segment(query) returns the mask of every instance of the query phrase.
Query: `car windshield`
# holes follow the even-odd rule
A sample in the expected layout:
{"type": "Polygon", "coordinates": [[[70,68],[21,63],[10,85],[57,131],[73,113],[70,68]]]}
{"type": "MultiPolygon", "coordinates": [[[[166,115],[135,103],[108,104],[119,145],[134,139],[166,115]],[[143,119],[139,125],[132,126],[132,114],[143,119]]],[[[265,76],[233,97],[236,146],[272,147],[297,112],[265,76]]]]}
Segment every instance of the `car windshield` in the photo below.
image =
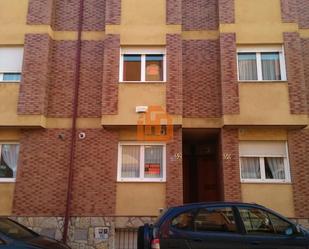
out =
{"type": "Polygon", "coordinates": [[[33,238],[38,236],[36,233],[29,230],[11,220],[6,218],[0,218],[0,233],[2,233],[7,236],[13,239],[21,240],[25,240],[33,238]]]}

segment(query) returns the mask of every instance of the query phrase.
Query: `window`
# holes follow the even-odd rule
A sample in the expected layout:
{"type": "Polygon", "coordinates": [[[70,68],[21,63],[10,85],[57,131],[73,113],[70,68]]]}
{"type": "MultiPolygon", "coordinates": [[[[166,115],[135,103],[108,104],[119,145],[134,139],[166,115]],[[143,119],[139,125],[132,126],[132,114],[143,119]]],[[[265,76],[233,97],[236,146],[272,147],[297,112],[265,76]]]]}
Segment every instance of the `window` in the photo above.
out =
{"type": "Polygon", "coordinates": [[[194,221],[194,227],[196,231],[205,232],[237,232],[237,229],[234,217],[232,208],[227,207],[225,208],[206,208],[200,209],[194,221]]]}
{"type": "Polygon", "coordinates": [[[194,212],[192,211],[187,211],[189,212],[185,212],[178,215],[174,218],[172,219],[171,224],[172,227],[181,230],[193,230],[193,224],[194,212]]]}
{"type": "Polygon", "coordinates": [[[120,143],[119,147],[118,164],[118,181],[165,181],[165,161],[166,155],[165,145],[157,143],[158,144],[143,143],[145,144],[125,143],[120,143]]]}
{"type": "Polygon", "coordinates": [[[280,45],[280,47],[263,47],[255,49],[249,48],[238,48],[238,54],[237,52],[238,62],[238,81],[286,81],[286,74],[285,63],[283,49],[280,45]]]}
{"type": "Polygon", "coordinates": [[[0,82],[17,82],[21,80],[22,63],[23,59],[23,48],[21,47],[0,47],[0,82]]]}
{"type": "Polygon", "coordinates": [[[166,81],[166,58],[164,49],[129,49],[125,48],[121,50],[120,73],[120,82],[159,82],[166,81]]]}
{"type": "Polygon", "coordinates": [[[13,181],[16,177],[17,168],[18,164],[19,146],[18,144],[0,144],[0,182],[3,181],[13,181]]]}
{"type": "Polygon", "coordinates": [[[290,182],[290,173],[288,159],[287,147],[286,142],[278,141],[271,142],[271,141],[261,142],[263,141],[257,142],[249,141],[247,142],[241,142],[239,146],[240,146],[240,154],[241,176],[242,181],[247,182],[290,182]]]}

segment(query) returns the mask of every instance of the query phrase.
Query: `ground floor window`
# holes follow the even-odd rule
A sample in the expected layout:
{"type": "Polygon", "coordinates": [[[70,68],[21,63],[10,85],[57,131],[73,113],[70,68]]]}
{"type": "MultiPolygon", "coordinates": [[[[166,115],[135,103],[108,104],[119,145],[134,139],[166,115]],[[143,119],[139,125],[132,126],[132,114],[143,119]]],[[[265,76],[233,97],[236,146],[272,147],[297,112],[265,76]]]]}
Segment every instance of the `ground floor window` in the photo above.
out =
{"type": "Polygon", "coordinates": [[[166,176],[165,172],[166,150],[164,144],[154,143],[145,143],[141,144],[137,143],[127,143],[123,142],[119,144],[118,159],[118,181],[146,181],[150,182],[155,181],[165,181],[166,176]]]}
{"type": "Polygon", "coordinates": [[[247,182],[290,182],[290,171],[289,167],[287,145],[285,141],[268,141],[264,142],[258,141],[248,141],[244,142],[240,142],[240,154],[241,176],[242,181],[247,182]]]}
{"type": "Polygon", "coordinates": [[[0,144],[0,182],[7,181],[11,181],[15,179],[16,177],[18,163],[19,149],[19,145],[17,144],[0,144]]]}

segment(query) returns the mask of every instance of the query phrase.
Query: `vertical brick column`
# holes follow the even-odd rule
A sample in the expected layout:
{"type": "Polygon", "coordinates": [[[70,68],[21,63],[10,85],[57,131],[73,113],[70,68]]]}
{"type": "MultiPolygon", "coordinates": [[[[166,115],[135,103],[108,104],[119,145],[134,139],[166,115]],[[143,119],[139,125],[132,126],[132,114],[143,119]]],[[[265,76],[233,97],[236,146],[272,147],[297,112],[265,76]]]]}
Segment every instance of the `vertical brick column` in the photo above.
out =
{"type": "Polygon", "coordinates": [[[289,154],[291,173],[293,186],[295,215],[298,218],[309,218],[309,204],[308,200],[309,192],[309,187],[308,183],[309,175],[309,164],[308,160],[309,154],[309,129],[303,130],[297,130],[289,132],[288,136],[289,154]]]}
{"type": "Polygon", "coordinates": [[[308,29],[309,27],[309,14],[308,1],[300,0],[294,0],[297,1],[297,9],[298,13],[299,27],[302,29],[308,29]]]}
{"type": "Polygon", "coordinates": [[[240,109],[239,108],[239,92],[237,78],[237,71],[236,52],[237,48],[236,47],[236,33],[221,33],[220,36],[220,49],[221,71],[221,77],[222,99],[222,104],[223,114],[229,115],[234,114],[239,114],[240,109]]]}
{"type": "Polygon", "coordinates": [[[51,25],[53,20],[54,4],[54,0],[29,0],[28,11],[27,20],[27,24],[32,25],[51,25]]]}
{"type": "Polygon", "coordinates": [[[307,114],[306,97],[306,91],[304,75],[304,69],[302,61],[302,51],[300,38],[298,33],[284,33],[284,38],[285,58],[286,62],[287,74],[289,88],[290,110],[292,114],[307,114]]]}
{"type": "Polygon", "coordinates": [[[166,0],[166,23],[170,25],[172,25],[181,24],[182,20],[182,0],[166,0]]]}
{"type": "Polygon", "coordinates": [[[106,18],[105,20],[106,24],[111,25],[119,25],[121,21],[121,0],[106,0],[106,12],[105,14],[106,18]]]}
{"type": "Polygon", "coordinates": [[[107,35],[107,38],[105,39],[104,50],[103,74],[102,97],[102,114],[105,115],[113,114],[117,114],[118,108],[118,92],[119,76],[120,42],[120,35],[107,35]]]}
{"type": "Polygon", "coordinates": [[[182,115],[183,104],[182,73],[182,44],[181,35],[175,34],[167,34],[167,46],[166,44],[167,52],[167,78],[166,107],[168,114],[182,115]]]}
{"type": "Polygon", "coordinates": [[[174,130],[174,135],[173,140],[167,143],[166,162],[166,167],[167,167],[166,171],[167,175],[166,182],[166,205],[169,206],[179,205],[183,203],[183,178],[182,159],[177,157],[178,152],[181,156],[182,150],[182,129],[174,130]]]}
{"type": "Polygon", "coordinates": [[[305,81],[307,101],[307,112],[309,115],[309,39],[307,38],[305,39],[301,39],[302,47],[303,64],[304,68],[305,81]]]}
{"type": "Polygon", "coordinates": [[[240,176],[239,153],[238,129],[222,129],[221,132],[221,180],[223,185],[222,190],[222,196],[224,201],[241,201],[241,191],[240,176]]]}
{"type": "Polygon", "coordinates": [[[27,34],[25,39],[24,52],[23,68],[22,81],[20,87],[19,99],[18,104],[18,114],[23,115],[39,115],[46,114],[47,109],[48,91],[47,91],[50,78],[50,61],[51,55],[52,41],[47,34],[27,34]]]}
{"type": "Polygon", "coordinates": [[[235,0],[218,0],[219,8],[219,22],[222,24],[228,24],[235,23],[235,0]]]}
{"type": "Polygon", "coordinates": [[[281,14],[282,22],[286,23],[290,23],[297,22],[297,15],[298,17],[297,10],[297,0],[281,0],[281,14]]]}

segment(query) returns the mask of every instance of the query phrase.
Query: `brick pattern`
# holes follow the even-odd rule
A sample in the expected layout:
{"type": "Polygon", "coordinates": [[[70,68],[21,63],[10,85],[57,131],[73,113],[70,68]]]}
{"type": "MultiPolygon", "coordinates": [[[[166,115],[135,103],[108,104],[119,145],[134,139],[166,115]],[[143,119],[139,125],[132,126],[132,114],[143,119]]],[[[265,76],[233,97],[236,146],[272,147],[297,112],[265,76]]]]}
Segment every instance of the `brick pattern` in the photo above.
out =
{"type": "Polygon", "coordinates": [[[308,1],[300,0],[295,0],[297,1],[298,13],[299,27],[303,29],[308,29],[309,27],[309,8],[308,1]]]}
{"type": "Polygon", "coordinates": [[[289,154],[290,164],[293,186],[294,195],[294,199],[295,217],[300,218],[309,218],[309,204],[308,200],[309,192],[309,187],[308,183],[309,175],[309,165],[308,161],[309,151],[309,129],[299,130],[290,131],[288,135],[289,154]]]}
{"type": "MultiPolygon", "coordinates": [[[[54,0],[55,2],[54,6],[55,12],[54,16],[53,27],[54,30],[65,31],[77,31],[78,27],[79,13],[79,0],[54,0]]],[[[83,25],[83,30],[88,31],[105,31],[105,4],[106,6],[105,0],[84,0],[83,25]]]]}
{"type": "Polygon", "coordinates": [[[220,72],[220,64],[219,57],[220,59],[219,40],[188,40],[183,42],[183,89],[184,87],[183,108],[185,117],[206,117],[208,118],[221,116],[221,95],[220,72]]]}
{"type": "Polygon", "coordinates": [[[289,88],[290,110],[292,114],[306,114],[307,112],[305,79],[304,78],[304,68],[302,62],[302,54],[301,41],[298,33],[284,33],[284,40],[285,56],[287,71],[287,75],[289,88]]]}
{"type": "Polygon", "coordinates": [[[309,115],[309,39],[307,38],[305,39],[301,39],[302,47],[302,53],[301,51],[303,58],[303,63],[305,79],[306,92],[307,110],[309,115]]]}
{"type": "Polygon", "coordinates": [[[235,23],[235,0],[218,0],[219,8],[219,22],[222,24],[228,24],[235,23]]]}
{"type": "Polygon", "coordinates": [[[29,3],[28,7],[27,24],[32,25],[51,25],[53,17],[53,14],[54,0],[30,0],[29,3]]]}
{"type": "Polygon", "coordinates": [[[109,25],[119,25],[121,21],[121,0],[106,0],[106,24],[109,25]]]}
{"type": "Polygon", "coordinates": [[[290,23],[297,22],[298,20],[298,19],[297,0],[281,0],[281,13],[282,21],[285,23],[290,23]]]}
{"type": "Polygon", "coordinates": [[[119,75],[120,39],[120,35],[107,35],[106,40],[105,38],[104,52],[103,75],[102,98],[102,114],[105,115],[113,114],[117,114],[118,108],[118,93],[119,75]]]}
{"type": "Polygon", "coordinates": [[[52,41],[47,34],[27,34],[25,38],[24,52],[23,69],[22,82],[21,80],[20,88],[18,104],[18,114],[23,115],[39,115],[46,114],[48,98],[48,87],[50,79],[50,70],[49,63],[51,56],[52,41]]]}
{"type": "Polygon", "coordinates": [[[222,129],[221,132],[221,173],[222,193],[222,197],[224,201],[241,201],[241,193],[240,174],[239,157],[238,134],[238,129],[222,129]]]}
{"type": "Polygon", "coordinates": [[[222,106],[223,114],[239,114],[240,111],[239,106],[239,91],[238,86],[237,77],[236,44],[236,33],[221,33],[220,36],[220,47],[221,75],[222,100],[222,106]]]}
{"type": "Polygon", "coordinates": [[[183,202],[183,176],[182,163],[182,159],[178,159],[176,156],[177,153],[182,153],[182,129],[177,129],[179,130],[174,130],[174,135],[173,140],[167,143],[167,166],[166,199],[166,204],[168,207],[177,205],[181,205],[183,202]]]}
{"type": "MultiPolygon", "coordinates": [[[[66,197],[70,147],[70,130],[58,129],[48,129],[46,130],[27,130],[23,131],[20,143],[20,155],[13,207],[13,211],[14,215],[32,216],[61,216],[64,214],[66,197]],[[64,140],[59,139],[59,134],[64,134],[64,140]]],[[[76,146],[76,156],[74,172],[72,212],[73,216],[79,215],[83,216],[88,215],[96,216],[105,215],[113,215],[115,209],[116,187],[115,183],[117,166],[117,146],[118,138],[116,133],[99,129],[87,129],[82,131],[86,133],[86,138],[82,140],[78,140],[76,146]]]]}
{"type": "Polygon", "coordinates": [[[167,51],[167,74],[166,97],[166,109],[169,114],[181,115],[183,108],[183,101],[182,68],[182,44],[181,35],[175,34],[167,34],[167,43],[166,47],[167,51]]]}
{"type": "Polygon", "coordinates": [[[166,11],[167,9],[166,16],[166,20],[167,24],[172,25],[180,25],[182,22],[182,0],[166,0],[166,11]]]}
{"type": "Polygon", "coordinates": [[[183,30],[216,30],[219,24],[218,11],[218,0],[182,0],[182,16],[183,30]]]}

